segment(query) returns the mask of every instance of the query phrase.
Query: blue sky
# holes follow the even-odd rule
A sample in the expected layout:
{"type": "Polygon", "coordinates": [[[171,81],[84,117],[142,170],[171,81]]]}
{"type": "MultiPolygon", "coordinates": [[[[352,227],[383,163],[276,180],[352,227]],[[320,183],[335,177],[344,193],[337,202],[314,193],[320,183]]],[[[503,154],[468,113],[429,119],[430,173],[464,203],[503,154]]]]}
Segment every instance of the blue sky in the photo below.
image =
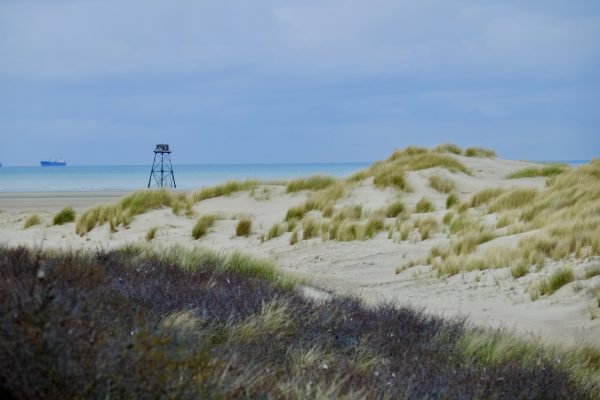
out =
{"type": "Polygon", "coordinates": [[[517,159],[590,159],[600,154],[600,1],[493,1],[311,0],[301,1],[99,0],[1,0],[0,5],[0,160],[7,165],[29,165],[48,157],[64,157],[72,164],[149,164],[155,142],[171,143],[176,163],[229,163],[370,161],[384,157],[394,149],[410,144],[430,146],[443,142],[494,147],[502,157],[517,159]]]}

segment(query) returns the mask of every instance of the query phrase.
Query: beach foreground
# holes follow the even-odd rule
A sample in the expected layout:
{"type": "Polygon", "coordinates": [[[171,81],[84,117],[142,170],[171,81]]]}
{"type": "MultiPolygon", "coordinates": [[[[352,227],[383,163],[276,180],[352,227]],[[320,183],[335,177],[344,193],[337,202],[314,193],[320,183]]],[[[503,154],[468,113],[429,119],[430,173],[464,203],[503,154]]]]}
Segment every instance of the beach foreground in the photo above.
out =
{"type": "MultiPolygon", "coordinates": [[[[11,248],[18,245],[47,249],[114,249],[133,244],[166,249],[175,245],[191,249],[199,247],[225,253],[236,251],[272,261],[280,270],[302,279],[309,285],[336,293],[357,295],[371,304],[390,303],[415,307],[427,313],[449,317],[463,316],[479,326],[511,329],[526,337],[541,337],[550,342],[572,345],[600,345],[600,310],[596,293],[600,284],[600,258],[594,253],[595,245],[585,242],[574,252],[557,253],[529,252],[518,265],[512,261],[524,255],[513,253],[544,232],[545,227],[520,220],[520,210],[548,191],[548,176],[507,177],[519,171],[544,168],[537,164],[485,156],[468,157],[450,152],[426,152],[445,156],[443,163],[415,166],[424,153],[405,151],[347,180],[306,181],[295,188],[284,182],[247,182],[223,195],[205,196],[179,209],[157,206],[124,220],[83,227],[81,220],[85,211],[98,204],[115,204],[125,194],[118,192],[57,193],[47,194],[0,194],[0,243],[11,248]],[[52,225],[53,215],[65,206],[72,206],[79,217],[79,221],[52,225]],[[571,277],[552,291],[537,289],[567,267],[571,277]],[[526,197],[525,204],[502,206],[493,202],[516,191],[526,197]],[[396,182],[385,167],[402,161],[402,182],[396,182]],[[241,219],[249,219],[251,227],[248,233],[235,232],[241,219]],[[191,233],[204,215],[206,226],[196,240],[191,233]],[[479,205],[476,195],[492,188],[498,189],[479,205]],[[24,229],[25,222],[34,212],[42,222],[24,229]],[[446,164],[447,158],[459,164],[446,164]]],[[[570,173],[566,168],[556,176],[570,173]]]]}

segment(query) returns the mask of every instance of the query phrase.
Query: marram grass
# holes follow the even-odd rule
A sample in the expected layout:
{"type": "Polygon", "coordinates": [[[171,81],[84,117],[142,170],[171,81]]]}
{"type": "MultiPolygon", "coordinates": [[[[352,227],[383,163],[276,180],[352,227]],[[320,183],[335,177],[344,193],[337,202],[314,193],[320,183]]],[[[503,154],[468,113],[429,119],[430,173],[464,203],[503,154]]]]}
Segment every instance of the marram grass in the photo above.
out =
{"type": "Polygon", "coordinates": [[[32,226],[42,224],[42,220],[40,216],[39,215],[34,213],[28,217],[24,223],[23,228],[26,229],[32,226]]]}
{"type": "Polygon", "coordinates": [[[75,221],[76,215],[75,211],[70,207],[66,207],[54,215],[53,220],[53,225],[60,225],[71,222],[75,221]]]}

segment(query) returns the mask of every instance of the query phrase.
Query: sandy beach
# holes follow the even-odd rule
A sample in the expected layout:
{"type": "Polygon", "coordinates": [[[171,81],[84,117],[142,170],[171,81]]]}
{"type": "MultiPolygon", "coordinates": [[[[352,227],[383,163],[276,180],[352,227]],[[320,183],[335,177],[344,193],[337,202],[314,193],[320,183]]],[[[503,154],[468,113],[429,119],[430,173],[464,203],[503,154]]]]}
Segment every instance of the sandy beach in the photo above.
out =
{"type": "MultiPolygon", "coordinates": [[[[74,223],[57,226],[50,225],[53,213],[69,205],[79,213],[95,205],[116,203],[126,192],[0,193],[0,243],[6,246],[24,245],[44,248],[103,249],[138,243],[159,247],[176,245],[207,248],[221,252],[239,251],[273,261],[278,268],[303,278],[312,285],[332,292],[358,295],[371,304],[389,302],[421,308],[430,313],[452,317],[465,317],[478,326],[512,328],[527,337],[542,337],[547,341],[571,344],[600,343],[600,319],[589,312],[594,300],[587,290],[600,282],[600,275],[588,280],[566,285],[552,295],[532,301],[527,291],[530,286],[564,265],[572,266],[577,275],[600,262],[599,258],[552,260],[541,270],[532,272],[519,279],[512,278],[508,267],[464,272],[447,277],[436,276],[424,260],[434,246],[448,244],[449,238],[441,231],[423,241],[412,237],[403,241],[383,230],[370,239],[349,241],[326,240],[316,237],[290,244],[291,231],[270,240],[264,240],[264,236],[272,225],[284,220],[287,210],[304,202],[311,195],[305,191],[286,193],[285,185],[260,185],[257,189],[200,201],[193,206],[194,216],[176,215],[168,208],[160,208],[136,216],[127,227],[120,227],[112,233],[106,223],[81,236],[76,233],[74,223]],[[190,234],[198,215],[217,214],[221,217],[203,238],[195,241],[190,234]],[[241,215],[252,219],[252,234],[247,237],[235,236],[235,226],[241,215]],[[34,211],[43,219],[42,224],[23,229],[24,220],[34,211]],[[156,237],[150,242],[144,238],[151,227],[157,227],[156,237]],[[397,272],[398,267],[412,260],[410,267],[397,272]]],[[[433,174],[453,180],[462,201],[485,188],[498,187],[502,188],[523,187],[544,190],[546,179],[541,177],[517,179],[505,179],[508,174],[536,164],[521,161],[453,156],[472,171],[471,175],[435,167],[406,173],[406,179],[412,190],[400,195],[407,209],[412,209],[424,195],[431,201],[436,209],[426,215],[442,220],[446,212],[446,195],[431,188],[427,179],[433,174]]],[[[335,205],[337,210],[347,205],[360,204],[365,215],[375,212],[399,196],[392,188],[379,189],[375,186],[371,177],[353,185],[344,198],[335,205]]],[[[484,252],[487,248],[514,246],[520,238],[532,232],[503,235],[479,246],[475,252],[484,252]]],[[[487,215],[492,223],[496,215],[487,215]]]]}

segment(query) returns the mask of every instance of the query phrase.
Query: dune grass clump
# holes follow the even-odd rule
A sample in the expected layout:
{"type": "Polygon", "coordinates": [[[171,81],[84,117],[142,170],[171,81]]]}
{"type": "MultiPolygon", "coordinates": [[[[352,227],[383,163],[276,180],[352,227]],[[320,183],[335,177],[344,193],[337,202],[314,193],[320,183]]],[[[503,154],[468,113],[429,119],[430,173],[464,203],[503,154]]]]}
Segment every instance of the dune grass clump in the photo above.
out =
{"type": "Polygon", "coordinates": [[[440,226],[438,221],[434,217],[429,217],[423,219],[419,221],[418,227],[418,231],[422,240],[425,240],[431,238],[433,234],[439,231],[440,226]]]}
{"type": "Polygon", "coordinates": [[[518,263],[511,267],[510,272],[513,278],[517,279],[529,273],[529,270],[528,266],[522,263],[518,263]]]}
{"type": "Polygon", "coordinates": [[[434,189],[441,193],[445,193],[447,194],[451,192],[457,188],[453,180],[447,178],[440,175],[432,175],[428,177],[429,186],[434,189]]]}
{"type": "Polygon", "coordinates": [[[66,207],[54,215],[53,220],[53,225],[61,225],[75,221],[76,215],[75,211],[70,207],[66,207]]]}
{"type": "Polygon", "coordinates": [[[405,211],[405,207],[403,202],[399,200],[397,200],[388,204],[385,209],[385,217],[390,218],[395,218],[397,217],[405,211]]]}
{"type": "Polygon", "coordinates": [[[431,202],[425,197],[423,197],[416,203],[415,208],[415,212],[418,213],[427,213],[432,212],[436,209],[435,208],[431,202]]]}
{"type": "Polygon", "coordinates": [[[364,240],[373,238],[376,234],[384,229],[384,222],[382,218],[377,217],[373,217],[368,219],[364,226],[362,230],[362,234],[361,238],[364,240]]]}
{"type": "Polygon", "coordinates": [[[598,353],[588,348],[569,351],[543,348],[535,343],[510,339],[504,334],[473,329],[462,320],[446,320],[391,303],[370,308],[355,298],[334,296],[318,302],[305,298],[294,284],[268,264],[236,253],[228,257],[180,249],[158,253],[136,249],[91,253],[37,253],[29,250],[0,248],[1,269],[0,298],[0,388],[6,398],[38,398],[40,393],[48,400],[68,398],[154,398],[158,392],[166,398],[290,398],[352,398],[375,395],[385,398],[436,398],[442,393],[446,398],[498,398],[591,399],[597,395],[598,353]],[[414,360],[419,360],[419,368],[414,368],[414,360]]]}
{"type": "Polygon", "coordinates": [[[525,188],[515,188],[504,193],[495,199],[495,200],[489,207],[489,212],[495,212],[514,209],[519,209],[531,203],[540,193],[537,189],[525,188]]]}
{"type": "Polygon", "coordinates": [[[285,221],[300,220],[309,212],[315,210],[320,211],[324,217],[329,217],[333,212],[335,203],[344,196],[346,192],[346,188],[343,183],[338,182],[324,189],[313,192],[306,201],[297,206],[291,208],[286,212],[285,221]]]}
{"type": "Polygon", "coordinates": [[[309,190],[313,191],[320,190],[327,188],[336,183],[336,179],[329,176],[325,176],[317,175],[312,177],[296,179],[291,181],[287,184],[286,191],[287,193],[291,193],[303,190],[309,190]]]}
{"type": "Polygon", "coordinates": [[[214,224],[218,218],[216,215],[207,214],[209,215],[204,215],[199,218],[194,226],[192,230],[192,237],[197,240],[206,235],[210,229],[214,224]]]}
{"type": "Polygon", "coordinates": [[[39,215],[34,213],[28,217],[24,223],[23,228],[24,229],[26,229],[32,226],[42,224],[42,220],[40,216],[39,215]]]}
{"type": "Polygon", "coordinates": [[[249,191],[259,186],[260,182],[254,179],[250,179],[243,181],[229,181],[219,185],[204,188],[199,191],[192,194],[191,198],[194,203],[213,198],[230,195],[237,192],[245,191],[249,191]]]}
{"type": "Polygon", "coordinates": [[[272,225],[267,233],[266,239],[269,240],[276,238],[280,236],[284,233],[285,233],[287,229],[286,228],[283,224],[279,223],[276,223],[272,225]]]}
{"type": "Polygon", "coordinates": [[[151,227],[147,232],[145,237],[146,241],[151,241],[155,238],[158,228],[156,227],[151,227]]]}
{"type": "Polygon", "coordinates": [[[490,158],[496,157],[496,153],[494,150],[482,148],[480,147],[470,147],[464,150],[464,155],[467,157],[490,158]]]}
{"type": "Polygon", "coordinates": [[[570,168],[564,164],[551,164],[541,167],[537,167],[525,168],[514,172],[508,175],[505,179],[513,179],[535,177],[550,177],[558,175],[565,172],[570,168]]]}
{"type": "Polygon", "coordinates": [[[318,236],[319,234],[319,223],[313,218],[307,218],[302,221],[302,228],[303,234],[302,239],[305,240],[313,238],[318,236]]]}
{"type": "Polygon", "coordinates": [[[547,295],[551,295],[559,289],[565,285],[574,281],[575,277],[572,267],[564,267],[557,270],[553,273],[548,278],[541,281],[533,288],[530,290],[535,294],[532,294],[532,299],[537,298],[539,293],[540,296],[547,295]]]}
{"type": "Polygon", "coordinates": [[[505,192],[505,189],[499,188],[486,188],[481,190],[476,193],[470,198],[469,203],[470,207],[478,207],[498,198],[505,192]]]}
{"type": "Polygon", "coordinates": [[[447,210],[448,209],[449,209],[459,202],[459,199],[457,194],[455,193],[451,193],[447,196],[445,204],[447,210]]]}
{"type": "Polygon", "coordinates": [[[451,153],[457,155],[463,154],[462,153],[462,149],[458,146],[454,144],[448,143],[444,144],[441,144],[437,146],[433,149],[434,152],[438,152],[445,153],[443,152],[451,153]]]}
{"type": "Polygon", "coordinates": [[[252,232],[252,221],[248,218],[241,218],[238,222],[236,226],[235,233],[236,231],[236,236],[241,236],[248,237],[252,232]]]}
{"type": "Polygon", "coordinates": [[[297,232],[295,229],[292,233],[292,235],[290,237],[290,245],[292,245],[296,244],[299,240],[298,230],[297,232]]]}

